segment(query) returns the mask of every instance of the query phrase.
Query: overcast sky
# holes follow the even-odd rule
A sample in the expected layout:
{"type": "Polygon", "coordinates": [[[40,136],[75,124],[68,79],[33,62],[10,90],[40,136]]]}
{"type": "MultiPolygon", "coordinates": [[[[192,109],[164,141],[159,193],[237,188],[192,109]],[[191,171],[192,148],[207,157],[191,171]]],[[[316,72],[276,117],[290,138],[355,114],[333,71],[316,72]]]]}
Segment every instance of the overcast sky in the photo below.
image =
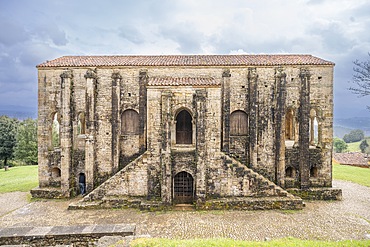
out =
{"type": "Polygon", "coordinates": [[[358,98],[346,89],[351,86],[353,60],[369,60],[370,44],[370,0],[205,0],[100,0],[0,0],[0,108],[15,106],[37,107],[37,72],[35,65],[65,55],[134,54],[234,54],[242,53],[251,54],[310,54],[336,63],[335,70],[335,117],[342,118],[357,116],[370,116],[370,112],[366,110],[365,104],[370,105],[370,97],[358,98]]]}

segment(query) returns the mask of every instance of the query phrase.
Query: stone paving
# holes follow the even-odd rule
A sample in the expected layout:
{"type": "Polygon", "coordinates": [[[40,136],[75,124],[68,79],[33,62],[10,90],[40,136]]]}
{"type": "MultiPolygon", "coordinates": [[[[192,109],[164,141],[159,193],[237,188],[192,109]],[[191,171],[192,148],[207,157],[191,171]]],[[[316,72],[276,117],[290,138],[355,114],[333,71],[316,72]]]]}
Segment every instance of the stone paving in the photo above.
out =
{"type": "Polygon", "coordinates": [[[58,244],[71,243],[78,241],[80,246],[85,244],[87,247],[89,242],[97,241],[101,238],[107,236],[114,236],[123,237],[135,235],[135,225],[123,224],[115,224],[113,225],[88,225],[66,226],[54,226],[32,227],[33,226],[25,227],[18,227],[0,228],[0,245],[9,244],[34,244],[38,246],[42,246],[49,245],[53,246],[58,244]]]}
{"type": "MultiPolygon", "coordinates": [[[[356,239],[370,239],[370,188],[352,183],[341,181],[334,181],[335,187],[343,188],[343,201],[316,201],[306,202],[306,206],[303,210],[293,211],[274,210],[266,211],[179,211],[157,212],[142,212],[131,209],[122,210],[118,209],[114,210],[67,210],[69,204],[81,198],[76,198],[72,200],[36,200],[9,212],[0,216],[0,228],[7,227],[74,225],[105,224],[136,224],[136,235],[149,235],[153,237],[176,238],[184,239],[189,238],[216,238],[223,237],[244,240],[261,240],[287,237],[291,236],[302,239],[320,239],[333,240],[356,239]]],[[[3,193],[0,197],[6,197],[10,200],[15,199],[3,193]]]]}

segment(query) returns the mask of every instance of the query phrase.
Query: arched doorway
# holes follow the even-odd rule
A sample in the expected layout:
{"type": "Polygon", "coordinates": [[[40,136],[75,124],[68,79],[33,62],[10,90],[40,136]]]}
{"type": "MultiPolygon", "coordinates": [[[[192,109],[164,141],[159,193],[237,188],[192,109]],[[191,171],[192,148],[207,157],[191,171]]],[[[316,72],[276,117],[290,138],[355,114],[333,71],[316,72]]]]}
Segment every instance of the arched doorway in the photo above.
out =
{"type": "Polygon", "coordinates": [[[185,110],[183,110],[177,115],[176,120],[176,144],[192,144],[192,118],[189,112],[185,110]]]}
{"type": "Polygon", "coordinates": [[[174,200],[173,198],[174,203],[178,204],[179,203],[192,203],[194,198],[194,193],[193,184],[194,180],[192,176],[188,173],[184,171],[175,175],[174,180],[174,200]]]}

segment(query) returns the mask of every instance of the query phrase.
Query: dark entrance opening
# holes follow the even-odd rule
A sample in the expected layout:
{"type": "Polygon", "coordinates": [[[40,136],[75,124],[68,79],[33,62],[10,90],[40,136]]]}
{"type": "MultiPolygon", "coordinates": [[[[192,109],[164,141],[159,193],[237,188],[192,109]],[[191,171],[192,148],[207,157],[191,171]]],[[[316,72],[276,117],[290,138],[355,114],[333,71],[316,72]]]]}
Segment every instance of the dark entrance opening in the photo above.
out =
{"type": "Polygon", "coordinates": [[[85,175],[84,173],[80,173],[79,176],[79,186],[80,194],[83,195],[86,193],[86,180],[85,175]]]}
{"type": "Polygon", "coordinates": [[[174,178],[174,203],[178,204],[181,203],[193,203],[194,190],[193,189],[193,177],[188,173],[183,171],[183,172],[178,173],[174,178]]]}
{"type": "Polygon", "coordinates": [[[176,120],[176,144],[192,144],[192,118],[190,114],[185,110],[183,110],[177,115],[176,120]]]}

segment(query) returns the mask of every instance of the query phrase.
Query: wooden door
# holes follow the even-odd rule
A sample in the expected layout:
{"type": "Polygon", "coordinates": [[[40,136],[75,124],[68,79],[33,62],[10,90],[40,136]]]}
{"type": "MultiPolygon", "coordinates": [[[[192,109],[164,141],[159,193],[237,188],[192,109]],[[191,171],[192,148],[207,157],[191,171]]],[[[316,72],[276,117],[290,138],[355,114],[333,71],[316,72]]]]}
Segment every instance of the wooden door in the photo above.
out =
{"type": "Polygon", "coordinates": [[[193,201],[194,194],[193,185],[193,177],[188,173],[183,171],[183,172],[178,173],[174,178],[174,203],[180,204],[183,203],[192,203],[193,201]]]}

